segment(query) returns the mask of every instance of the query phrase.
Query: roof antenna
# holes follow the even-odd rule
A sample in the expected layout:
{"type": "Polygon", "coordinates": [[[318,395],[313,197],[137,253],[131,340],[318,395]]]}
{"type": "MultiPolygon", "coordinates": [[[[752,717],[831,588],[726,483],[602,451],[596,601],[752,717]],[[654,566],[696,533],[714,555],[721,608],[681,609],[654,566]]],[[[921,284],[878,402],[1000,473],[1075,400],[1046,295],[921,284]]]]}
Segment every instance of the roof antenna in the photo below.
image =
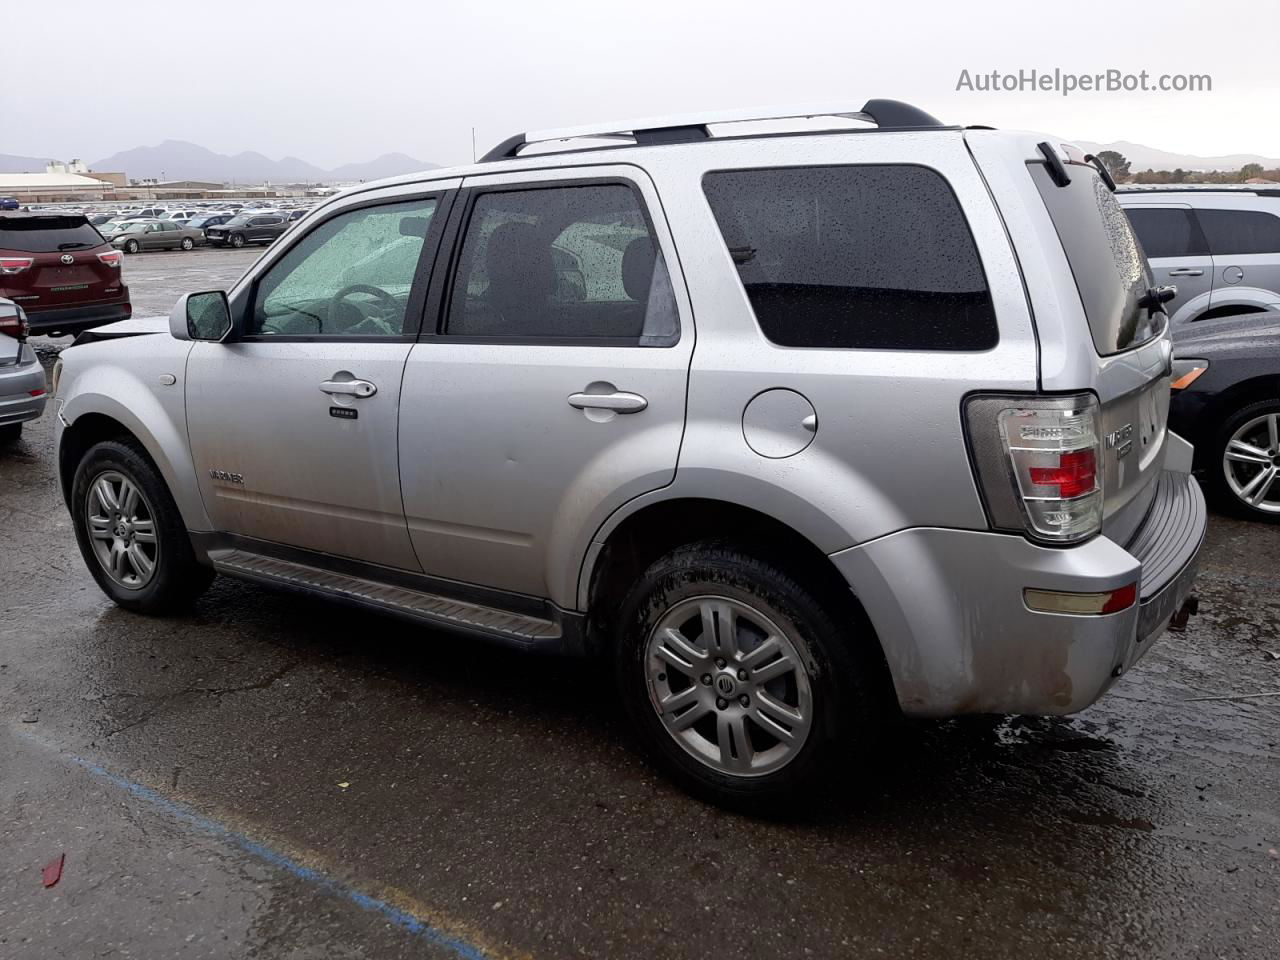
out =
{"type": "Polygon", "coordinates": [[[473,164],[476,163],[476,150],[475,129],[472,125],[471,132],[472,156],[473,164]]]}

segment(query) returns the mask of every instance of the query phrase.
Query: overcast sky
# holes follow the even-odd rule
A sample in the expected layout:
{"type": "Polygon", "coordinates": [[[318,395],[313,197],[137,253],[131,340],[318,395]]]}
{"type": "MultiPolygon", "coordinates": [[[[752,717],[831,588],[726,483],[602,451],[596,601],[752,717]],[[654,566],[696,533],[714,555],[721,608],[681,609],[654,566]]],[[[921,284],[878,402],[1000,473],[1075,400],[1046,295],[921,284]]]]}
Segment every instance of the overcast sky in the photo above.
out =
{"type": "Polygon", "coordinates": [[[22,4],[6,0],[0,110],[0,153],[95,160],[121,150],[170,138],[193,141],[225,154],[254,149],[275,158],[291,154],[326,167],[396,151],[443,165],[470,160],[472,126],[481,152],[513,131],[677,112],[888,97],[913,101],[945,121],[1042,130],[1075,139],[1123,140],[1199,155],[1249,151],[1280,157],[1280,71],[1250,38],[1253,29],[1274,30],[1266,9],[1176,0],[1134,3],[918,0],[868,3],[804,0],[647,0],[643,2],[503,0],[308,2],[284,0],[101,3],[66,0],[22,4]],[[1212,75],[1212,93],[1085,94],[956,92],[959,73],[1056,68],[1080,74],[1116,70],[1212,75]]]}

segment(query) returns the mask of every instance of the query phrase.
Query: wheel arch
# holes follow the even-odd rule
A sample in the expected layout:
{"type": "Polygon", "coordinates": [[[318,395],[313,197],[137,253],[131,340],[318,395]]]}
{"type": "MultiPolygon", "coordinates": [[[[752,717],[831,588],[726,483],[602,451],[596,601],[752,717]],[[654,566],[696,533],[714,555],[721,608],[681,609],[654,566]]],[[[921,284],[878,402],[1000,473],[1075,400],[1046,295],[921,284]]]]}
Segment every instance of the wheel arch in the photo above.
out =
{"type": "Polygon", "coordinates": [[[68,506],[75,472],[85,453],[96,443],[112,439],[134,441],[157,469],[174,499],[188,529],[208,530],[210,525],[194,479],[193,469],[185,445],[185,433],[181,434],[149,392],[139,397],[132,397],[128,406],[113,397],[101,395],[79,394],[67,402],[60,414],[65,424],[59,437],[57,463],[59,479],[64,499],[68,506]],[[175,465],[174,453],[180,462],[175,465]]]}
{"type": "Polygon", "coordinates": [[[1226,420],[1245,406],[1262,401],[1280,401],[1280,374],[1265,374],[1240,381],[1214,395],[1201,415],[1207,425],[1202,434],[1203,442],[1196,445],[1196,467],[1214,466],[1211,458],[1216,454],[1217,439],[1226,420]]]}
{"type": "Polygon", "coordinates": [[[887,681],[889,672],[875,627],[862,603],[828,555],[803,534],[783,522],[749,506],[712,498],[678,497],[647,503],[615,523],[594,545],[582,567],[583,604],[593,645],[600,649],[603,621],[609,612],[616,610],[629,585],[654,561],[679,546],[707,539],[727,539],[758,555],[784,562],[791,573],[825,600],[837,606],[837,618],[844,616],[863,629],[859,632],[872,638],[887,681]]]}

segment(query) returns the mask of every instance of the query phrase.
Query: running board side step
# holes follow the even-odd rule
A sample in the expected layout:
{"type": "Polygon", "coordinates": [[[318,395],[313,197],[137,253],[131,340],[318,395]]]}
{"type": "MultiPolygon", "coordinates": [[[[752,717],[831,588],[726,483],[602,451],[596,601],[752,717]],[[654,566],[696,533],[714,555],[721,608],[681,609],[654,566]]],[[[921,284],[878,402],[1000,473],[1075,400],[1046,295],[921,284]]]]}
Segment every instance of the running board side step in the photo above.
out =
{"type": "Polygon", "coordinates": [[[208,555],[217,573],[323,596],[394,614],[433,626],[476,634],[524,648],[559,647],[564,637],[560,624],[554,621],[357,576],[239,549],[211,549],[208,555]]]}

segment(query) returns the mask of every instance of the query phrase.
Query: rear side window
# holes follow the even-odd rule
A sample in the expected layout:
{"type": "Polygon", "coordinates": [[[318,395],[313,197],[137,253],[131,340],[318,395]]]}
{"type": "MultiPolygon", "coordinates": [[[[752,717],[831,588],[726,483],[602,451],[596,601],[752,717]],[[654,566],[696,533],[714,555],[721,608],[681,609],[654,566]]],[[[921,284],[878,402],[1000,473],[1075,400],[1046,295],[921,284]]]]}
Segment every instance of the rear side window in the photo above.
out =
{"type": "Polygon", "coordinates": [[[935,170],[911,165],[848,165],[711,172],[704,177],[703,188],[762,331],[771,342],[790,347],[973,351],[994,348],[998,339],[997,323],[977,250],[959,203],[947,182],[935,170]]]}
{"type": "Polygon", "coordinates": [[[1148,258],[1165,258],[1209,255],[1208,248],[1195,217],[1189,209],[1167,207],[1169,208],[1128,208],[1125,210],[1148,258]]]}
{"type": "Polygon", "coordinates": [[[86,248],[99,245],[104,242],[101,236],[83,215],[68,216],[0,217],[0,249],[34,253],[44,253],[86,248]]]}
{"type": "Polygon", "coordinates": [[[1144,252],[1121,206],[1092,168],[1079,164],[1069,164],[1070,183],[1060,188],[1052,181],[1044,163],[1031,163],[1027,166],[1048,210],[1071,269],[1098,354],[1111,355],[1139,346],[1153,338],[1161,328],[1160,314],[1152,314],[1138,302],[1154,284],[1144,252]]]}
{"type": "Polygon", "coordinates": [[[608,183],[480,193],[472,208],[453,283],[446,326],[447,335],[507,340],[611,341],[642,346],[665,346],[678,339],[677,311],[671,282],[638,193],[629,185],[608,183]]]}
{"type": "Polygon", "coordinates": [[[1280,253],[1280,218],[1269,213],[1253,211],[1202,209],[1198,213],[1204,231],[1208,239],[1211,251],[1216,255],[1239,255],[1280,253]]]}

